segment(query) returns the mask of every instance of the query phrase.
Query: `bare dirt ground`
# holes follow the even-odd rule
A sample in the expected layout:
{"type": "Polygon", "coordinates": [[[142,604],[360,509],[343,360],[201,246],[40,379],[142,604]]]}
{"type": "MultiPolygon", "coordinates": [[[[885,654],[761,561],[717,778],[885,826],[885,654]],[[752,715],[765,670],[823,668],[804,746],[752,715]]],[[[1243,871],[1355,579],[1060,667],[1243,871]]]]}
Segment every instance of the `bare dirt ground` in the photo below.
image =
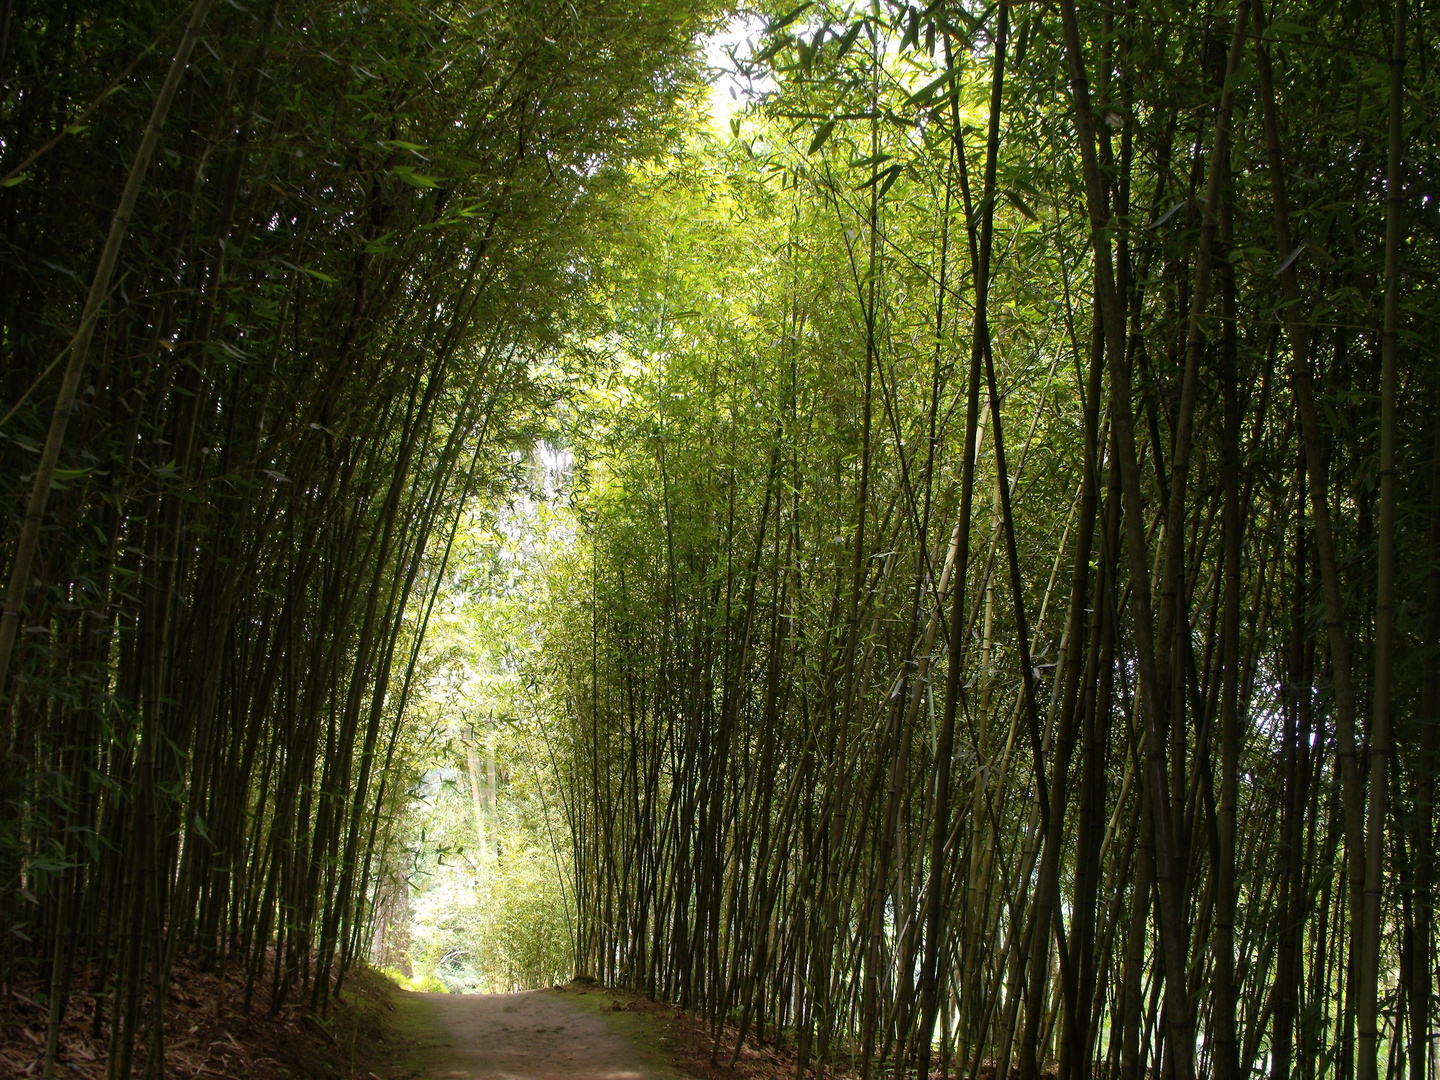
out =
{"type": "Polygon", "coordinates": [[[677,1072],[656,1050],[634,1039],[603,1011],[597,994],[588,1002],[585,996],[553,989],[501,995],[452,995],[436,993],[397,993],[394,998],[398,1022],[407,1032],[409,1045],[391,1074],[425,1080],[674,1080],[677,1072]]]}
{"type": "MultiPolygon", "coordinates": [[[[294,1002],[272,1013],[265,986],[258,987],[251,1012],[241,1009],[242,980],[225,979],[184,957],[172,973],[166,1017],[166,1075],[174,1080],[794,1080],[797,1066],[791,1048],[750,1040],[730,1067],[736,1032],[728,1024],[717,1048],[709,1024],[679,1008],[583,980],[548,990],[496,996],[429,994],[403,992],[381,973],[360,967],[348,980],[343,1000],[333,1000],[322,1014],[294,1002]]],[[[47,1010],[35,997],[41,987],[36,977],[0,998],[0,1080],[41,1075],[47,1010]]],[[[71,1006],[60,1032],[60,1060],[66,1075],[79,1080],[104,1080],[107,1030],[92,1031],[96,1003],[88,992],[89,975],[77,973],[71,1006]]],[[[143,1072],[145,1039],[137,1047],[136,1075],[143,1072]]],[[[831,1075],[837,1080],[855,1080],[842,1068],[831,1075]]]]}

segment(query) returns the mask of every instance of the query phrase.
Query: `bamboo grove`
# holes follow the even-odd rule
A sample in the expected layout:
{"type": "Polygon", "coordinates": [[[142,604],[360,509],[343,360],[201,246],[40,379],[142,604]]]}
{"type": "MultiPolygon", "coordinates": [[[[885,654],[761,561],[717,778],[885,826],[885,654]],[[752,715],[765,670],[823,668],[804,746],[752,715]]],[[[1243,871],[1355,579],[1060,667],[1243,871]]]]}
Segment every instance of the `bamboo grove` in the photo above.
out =
{"type": "Polygon", "coordinates": [[[1436,12],[1432,4],[1225,0],[1212,4],[936,3],[778,7],[734,58],[760,100],[722,139],[693,138],[668,169],[648,174],[603,294],[608,320],[584,345],[611,358],[614,374],[576,405],[578,545],[557,576],[542,688],[563,721],[562,761],[579,917],[576,970],[696,1009],[710,1021],[716,1062],[735,1064],[747,1042],[787,1041],[804,1071],[973,1076],[1434,1077],[1434,799],[1440,672],[1440,372],[1437,361],[1436,12]]]}
{"type": "Polygon", "coordinates": [[[0,39],[0,278],[0,480],[6,512],[0,743],[0,1024],[23,991],[49,1007],[45,1075],[56,1069],[60,1025],[84,1023],[109,1042],[108,1076],[164,1076],[167,977],[182,956],[243,987],[244,1008],[326,1003],[366,948],[397,792],[387,784],[420,636],[465,500],[509,488],[517,447],[533,441],[555,387],[535,359],[565,326],[589,269],[584,250],[629,162],[661,148],[695,77],[694,40],[709,15],[683,3],[411,3],[20,0],[5,5],[0,39]]]}

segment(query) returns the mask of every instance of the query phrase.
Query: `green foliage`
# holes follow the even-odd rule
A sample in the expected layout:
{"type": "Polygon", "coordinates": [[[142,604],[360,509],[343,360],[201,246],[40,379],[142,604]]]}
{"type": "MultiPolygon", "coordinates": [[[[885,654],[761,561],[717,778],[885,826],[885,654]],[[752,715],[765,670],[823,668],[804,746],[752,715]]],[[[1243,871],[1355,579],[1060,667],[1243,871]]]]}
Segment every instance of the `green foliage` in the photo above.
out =
{"type": "MultiPolygon", "coordinates": [[[[6,986],[52,987],[51,1035],[66,1018],[70,985],[96,990],[75,1002],[100,1029],[113,1021],[111,1077],[163,1074],[167,964],[185,948],[203,952],[271,1010],[302,997],[321,1008],[371,942],[397,823],[410,797],[425,739],[409,712],[428,692],[427,609],[447,578],[448,539],[475,499],[485,506],[517,484],[515,447],[536,443],[570,374],[543,359],[572,323],[594,270],[591,251],[633,163],[652,157],[693,121],[696,35],[710,25],[711,7],[691,2],[335,3],[214,4],[144,179],[64,441],[33,567],[10,591],[24,618],[0,716],[0,970],[6,986]]],[[[7,7],[1,48],[0,151],[13,184],[0,188],[0,476],[7,570],[56,397],[55,357],[74,333],[88,280],[190,4],[81,2],[7,7]]],[[[513,972],[553,963],[533,941],[513,972]]],[[[520,860],[516,891],[541,889],[520,860]]]]}
{"type": "MultiPolygon", "coordinates": [[[[113,1026],[111,1078],[163,1074],[167,963],[197,949],[274,1011],[301,997],[321,1007],[362,954],[431,988],[512,990],[586,973],[704,1010],[719,1036],[794,1038],[801,1062],[926,1073],[1042,1075],[1275,1075],[1367,1080],[1385,1055],[1426,1077],[1433,1001],[1434,781],[1440,726],[1440,445],[1437,433],[1436,14],[1433,5],[1277,4],[762,3],[734,65],[754,93],[723,134],[699,122],[697,41],[717,20],[698,0],[324,3],[217,5],[150,166],[59,459],[34,568],[13,587],[24,620],[0,724],[0,978],[50,997],[51,1061],[72,986],[94,986],[87,1020],[113,1026]]],[[[16,537],[50,426],[56,374],[187,5],[13,4],[0,53],[0,487],[16,537]]]]}
{"type": "Polygon", "coordinates": [[[457,532],[417,659],[415,684],[397,758],[408,788],[390,820],[382,866],[374,952],[418,989],[505,992],[543,987],[568,979],[573,967],[568,835],[554,778],[547,733],[531,707],[533,694],[526,681],[538,635],[537,610],[546,565],[568,531],[568,517],[555,500],[564,457],[543,444],[527,455],[516,454],[516,489],[498,510],[476,508],[457,532]]]}
{"type": "Polygon", "coordinates": [[[1345,5],[1072,7],[1051,5],[773,5],[736,66],[760,90],[724,136],[692,137],[668,162],[646,168],[610,233],[585,324],[567,342],[603,374],[575,398],[577,548],[552,566],[544,666],[547,709],[564,728],[581,971],[707,1011],[710,1020],[794,1038],[801,1065],[857,1055],[861,1069],[928,1070],[933,1051],[958,1074],[1143,1075],[1147,1067],[1242,1077],[1260,1068],[1340,1077],[1409,1055],[1413,1076],[1426,1073],[1433,983],[1434,775],[1440,683],[1440,484],[1436,472],[1436,238],[1429,197],[1436,11],[1414,8],[1403,96],[1388,86],[1393,12],[1345,5]],[[1394,471],[1379,477],[1385,297],[1396,302],[1394,471]],[[1395,647],[1381,690],[1377,568],[1395,555],[1395,647]],[[1407,179],[1388,209],[1399,225],[1396,284],[1386,291],[1386,168],[1398,160],[1407,179]],[[1362,990],[1379,1025],[1358,1033],[1349,1021],[1362,990]],[[1381,526],[1383,483],[1396,497],[1393,533],[1381,526]],[[1234,11],[1266,28],[1234,34],[1234,11]],[[1406,150],[1386,147],[1393,114],[1406,150]],[[1342,665],[1359,701],[1341,702],[1342,665]]]}

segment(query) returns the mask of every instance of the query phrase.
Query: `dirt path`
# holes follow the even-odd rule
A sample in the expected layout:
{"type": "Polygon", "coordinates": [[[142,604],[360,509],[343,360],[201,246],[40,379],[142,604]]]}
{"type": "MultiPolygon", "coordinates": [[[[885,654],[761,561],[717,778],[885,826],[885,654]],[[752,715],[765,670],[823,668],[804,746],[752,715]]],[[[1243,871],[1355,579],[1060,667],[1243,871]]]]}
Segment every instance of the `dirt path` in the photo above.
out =
{"type": "Polygon", "coordinates": [[[601,993],[585,995],[550,990],[503,995],[455,995],[436,993],[397,993],[398,1018],[410,1035],[411,1048],[391,1074],[425,1080],[675,1080],[676,1073],[656,1050],[642,1046],[620,1029],[622,1023],[601,1011],[608,1002],[601,993]]]}

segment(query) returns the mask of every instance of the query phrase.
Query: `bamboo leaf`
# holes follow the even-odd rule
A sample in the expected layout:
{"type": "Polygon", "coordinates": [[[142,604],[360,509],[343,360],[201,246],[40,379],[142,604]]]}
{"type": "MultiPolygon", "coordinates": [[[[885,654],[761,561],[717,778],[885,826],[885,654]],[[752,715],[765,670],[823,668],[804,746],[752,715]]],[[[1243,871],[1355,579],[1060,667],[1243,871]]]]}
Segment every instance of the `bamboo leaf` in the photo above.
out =
{"type": "Polygon", "coordinates": [[[1038,215],[1020,195],[1017,191],[1011,188],[1007,188],[1004,193],[1008,201],[1014,206],[1027,218],[1033,221],[1039,221],[1038,215]]]}
{"type": "Polygon", "coordinates": [[[819,151],[826,143],[835,129],[837,120],[831,118],[820,125],[810,143],[806,155],[812,155],[819,151]]]}
{"type": "Polygon", "coordinates": [[[770,60],[795,40],[790,35],[782,33],[772,39],[763,50],[752,57],[752,62],[759,63],[764,63],[770,60]]]}
{"type": "Polygon", "coordinates": [[[877,199],[883,199],[885,195],[898,178],[903,170],[903,166],[897,163],[886,170],[880,175],[882,179],[877,195],[877,199]]]}
{"type": "Polygon", "coordinates": [[[405,183],[415,188],[434,188],[438,186],[439,178],[417,172],[414,166],[403,165],[393,167],[391,172],[405,183]]]}
{"type": "Polygon", "coordinates": [[[880,184],[884,185],[881,191],[882,195],[902,170],[902,165],[897,163],[879,172],[857,185],[854,190],[861,190],[880,184]]]}
{"type": "Polygon", "coordinates": [[[911,105],[924,105],[929,103],[941,89],[945,88],[958,78],[960,74],[960,68],[951,68],[918,90],[908,98],[907,103],[911,105]]]}
{"type": "Polygon", "coordinates": [[[836,61],[842,60],[850,52],[857,40],[866,20],[862,19],[852,24],[840,39],[837,48],[836,61]]]}
{"type": "Polygon", "coordinates": [[[1305,248],[1307,244],[1301,243],[1276,267],[1273,276],[1278,278],[1293,264],[1305,248]]]}
{"type": "Polygon", "coordinates": [[[768,31],[781,30],[795,22],[806,10],[812,6],[814,0],[808,0],[793,9],[768,26],[768,31]]]}
{"type": "Polygon", "coordinates": [[[1184,200],[1173,205],[1162,215],[1148,226],[1147,228],[1151,230],[1157,229],[1167,221],[1186,204],[1184,200]]]}

